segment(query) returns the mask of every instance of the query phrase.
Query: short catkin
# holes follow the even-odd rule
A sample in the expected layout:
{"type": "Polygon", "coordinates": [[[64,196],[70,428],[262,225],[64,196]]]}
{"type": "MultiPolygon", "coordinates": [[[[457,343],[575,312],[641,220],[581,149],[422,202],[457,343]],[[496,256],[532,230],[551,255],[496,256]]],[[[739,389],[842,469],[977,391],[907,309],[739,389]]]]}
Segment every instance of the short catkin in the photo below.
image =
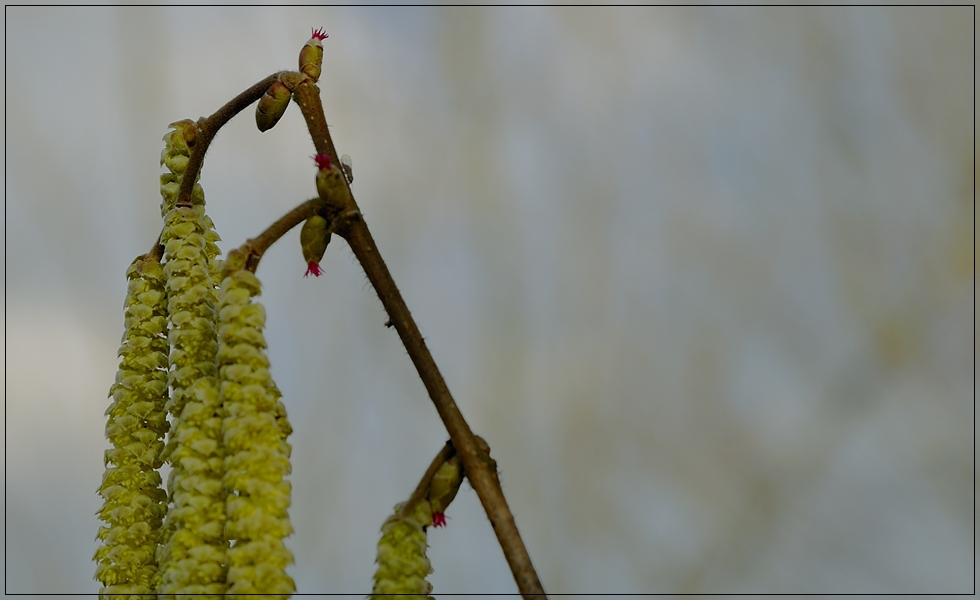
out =
{"type": "Polygon", "coordinates": [[[430,562],[426,555],[427,543],[426,529],[432,524],[432,513],[429,501],[422,499],[414,506],[408,516],[401,516],[402,504],[395,505],[394,514],[387,519],[382,527],[382,536],[379,542],[376,561],[378,565],[374,578],[373,592],[372,600],[381,600],[385,594],[408,594],[400,598],[432,599],[428,595],[432,590],[432,585],[425,579],[432,571],[430,562]]]}

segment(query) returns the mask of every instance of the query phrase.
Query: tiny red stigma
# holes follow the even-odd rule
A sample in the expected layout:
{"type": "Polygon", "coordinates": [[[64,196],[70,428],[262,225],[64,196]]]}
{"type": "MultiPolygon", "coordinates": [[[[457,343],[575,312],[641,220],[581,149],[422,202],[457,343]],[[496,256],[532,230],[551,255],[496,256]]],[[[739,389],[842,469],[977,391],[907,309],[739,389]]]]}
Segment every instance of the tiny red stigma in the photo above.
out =
{"type": "Polygon", "coordinates": [[[323,154],[319,154],[313,157],[316,164],[319,170],[329,170],[332,164],[329,155],[323,154]]]}
{"type": "Polygon", "coordinates": [[[433,520],[433,527],[438,527],[447,525],[445,513],[441,512],[435,512],[432,514],[433,520]]]}
{"type": "Polygon", "coordinates": [[[330,36],[322,28],[312,29],[312,39],[322,40],[327,38],[330,36]]]}
{"type": "Polygon", "coordinates": [[[312,261],[308,263],[308,268],[304,276],[305,278],[311,274],[318,278],[321,275],[322,271],[318,263],[312,261]]]}

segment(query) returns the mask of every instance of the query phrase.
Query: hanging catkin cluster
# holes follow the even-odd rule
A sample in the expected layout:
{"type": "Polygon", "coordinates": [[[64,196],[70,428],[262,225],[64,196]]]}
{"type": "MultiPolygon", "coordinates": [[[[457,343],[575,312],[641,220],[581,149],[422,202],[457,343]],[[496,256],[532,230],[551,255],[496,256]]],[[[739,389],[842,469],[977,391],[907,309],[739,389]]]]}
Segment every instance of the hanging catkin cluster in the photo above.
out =
{"type": "Polygon", "coordinates": [[[226,537],[235,543],[229,551],[228,592],[243,594],[277,594],[285,596],[295,591],[295,583],[285,572],[286,566],[293,563],[293,555],[282,542],[293,531],[287,513],[291,500],[291,485],[285,478],[290,472],[290,446],[285,439],[291,432],[279,391],[271,378],[262,330],[265,322],[265,308],[251,300],[260,293],[260,282],[252,272],[239,268],[243,258],[235,251],[229,257],[227,274],[221,285],[219,308],[219,345],[218,358],[221,402],[224,410],[223,435],[226,451],[224,486],[228,492],[226,537]]]}
{"type": "Polygon", "coordinates": [[[109,467],[101,491],[107,502],[100,514],[108,524],[98,535],[106,544],[95,554],[103,593],[156,594],[161,598],[209,594],[273,594],[286,597],[296,590],[285,569],[294,559],[282,542],[292,531],[287,512],[290,502],[290,447],[286,440],[291,431],[279,393],[270,376],[263,335],[265,312],[250,299],[259,293],[259,283],[238,252],[222,287],[220,308],[217,287],[223,268],[212,223],[204,211],[204,192],[196,182],[189,203],[178,204],[179,189],[197,133],[196,123],[183,121],[172,124],[161,160],[171,171],[161,177],[164,262],[139,258],[128,271],[131,280],[127,302],[127,331],[106,432],[114,446],[105,456],[109,467]],[[171,464],[168,511],[157,470],[165,459],[171,464]],[[165,447],[161,439],[168,429],[166,410],[173,424],[165,447]]]}
{"type": "Polygon", "coordinates": [[[98,537],[102,542],[94,557],[98,564],[95,577],[104,585],[100,595],[131,595],[152,593],[158,582],[157,564],[154,555],[160,539],[160,526],[166,510],[166,495],[161,487],[160,467],[164,436],[168,428],[164,406],[167,400],[167,375],[166,302],[163,271],[159,262],[147,257],[138,257],[126,271],[129,281],[125,303],[125,331],[119,353],[121,360],[115,382],[110,389],[112,402],[107,411],[106,435],[112,446],[105,454],[106,470],[99,491],[104,501],[99,517],[107,524],[99,528],[98,537]]]}
{"type": "MultiPolygon", "coordinates": [[[[164,230],[151,253],[137,258],[126,272],[129,282],[125,304],[125,327],[116,382],[111,387],[106,434],[112,446],[105,454],[106,471],[99,491],[103,499],[95,578],[102,583],[100,598],[155,599],[266,596],[285,599],[295,593],[295,583],[285,570],[295,559],[283,541],[294,532],[287,512],[291,504],[289,422],[266,355],[265,310],[256,300],[262,286],[253,272],[267,247],[305,216],[299,239],[308,274],[321,275],[320,263],[334,230],[349,241],[361,239],[354,251],[377,256],[365,228],[359,238],[351,223],[364,225],[350,191],[352,176],[349,157],[343,156],[339,166],[326,154],[315,155],[317,199],[307,202],[221,261],[213,224],[206,212],[198,167],[184,199],[179,196],[192,157],[204,152],[215,131],[250,99],[257,99],[256,124],[261,132],[273,128],[295,97],[314,133],[327,124],[311,110],[310,93],[318,93],[326,31],[314,29],[299,55],[299,72],[280,72],[248,90],[207,119],[172,122],[160,161],[169,171],[160,178],[164,230]],[[166,461],[171,467],[165,493],[159,471],[166,461]],[[260,99],[254,96],[268,85],[260,99]]],[[[381,528],[371,600],[389,595],[430,600],[432,569],[427,554],[427,528],[447,525],[446,511],[466,476],[461,458],[449,441],[433,461],[407,503],[399,504],[381,528]]],[[[485,441],[477,437],[482,453],[490,453],[485,441]]]]}

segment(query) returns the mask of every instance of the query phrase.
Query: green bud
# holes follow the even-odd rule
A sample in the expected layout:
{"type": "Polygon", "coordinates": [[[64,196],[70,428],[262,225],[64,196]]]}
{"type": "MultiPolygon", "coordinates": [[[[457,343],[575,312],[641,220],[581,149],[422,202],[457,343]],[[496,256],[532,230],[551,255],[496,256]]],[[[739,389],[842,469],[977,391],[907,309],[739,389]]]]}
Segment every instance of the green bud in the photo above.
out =
{"type": "MultiPolygon", "coordinates": [[[[315,270],[313,266],[319,263],[323,256],[331,237],[326,219],[319,215],[314,215],[305,222],[301,230],[300,237],[300,241],[304,259],[307,263],[311,271],[315,270]]],[[[313,274],[318,275],[318,267],[313,274]]]]}
{"type": "Polygon", "coordinates": [[[288,107],[291,96],[289,89],[280,81],[275,81],[260,99],[257,105],[255,116],[257,126],[260,132],[267,131],[276,125],[288,107]]]}
{"type": "Polygon", "coordinates": [[[448,506],[456,496],[464,477],[464,472],[459,455],[455,454],[442,464],[433,477],[430,484],[429,497],[433,515],[433,526],[437,527],[446,525],[444,513],[448,506]]]}
{"type": "Polygon", "coordinates": [[[349,207],[351,202],[349,189],[342,173],[327,155],[316,155],[315,160],[318,166],[316,181],[317,190],[320,197],[336,207],[349,207]]]}
{"type": "Polygon", "coordinates": [[[318,29],[313,31],[311,38],[301,50],[299,57],[299,70],[316,82],[320,76],[322,63],[323,51],[321,40],[325,39],[329,36],[322,29],[318,29]]]}

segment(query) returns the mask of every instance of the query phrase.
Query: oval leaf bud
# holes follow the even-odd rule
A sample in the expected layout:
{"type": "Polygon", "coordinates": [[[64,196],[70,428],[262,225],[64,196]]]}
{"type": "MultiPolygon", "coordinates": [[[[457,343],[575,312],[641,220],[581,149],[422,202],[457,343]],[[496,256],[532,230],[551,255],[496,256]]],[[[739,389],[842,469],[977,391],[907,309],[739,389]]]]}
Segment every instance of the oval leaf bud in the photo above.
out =
{"type": "Polygon", "coordinates": [[[257,104],[255,116],[258,129],[262,132],[269,130],[276,125],[288,107],[291,96],[289,89],[280,81],[275,81],[261,98],[257,104]]]}

